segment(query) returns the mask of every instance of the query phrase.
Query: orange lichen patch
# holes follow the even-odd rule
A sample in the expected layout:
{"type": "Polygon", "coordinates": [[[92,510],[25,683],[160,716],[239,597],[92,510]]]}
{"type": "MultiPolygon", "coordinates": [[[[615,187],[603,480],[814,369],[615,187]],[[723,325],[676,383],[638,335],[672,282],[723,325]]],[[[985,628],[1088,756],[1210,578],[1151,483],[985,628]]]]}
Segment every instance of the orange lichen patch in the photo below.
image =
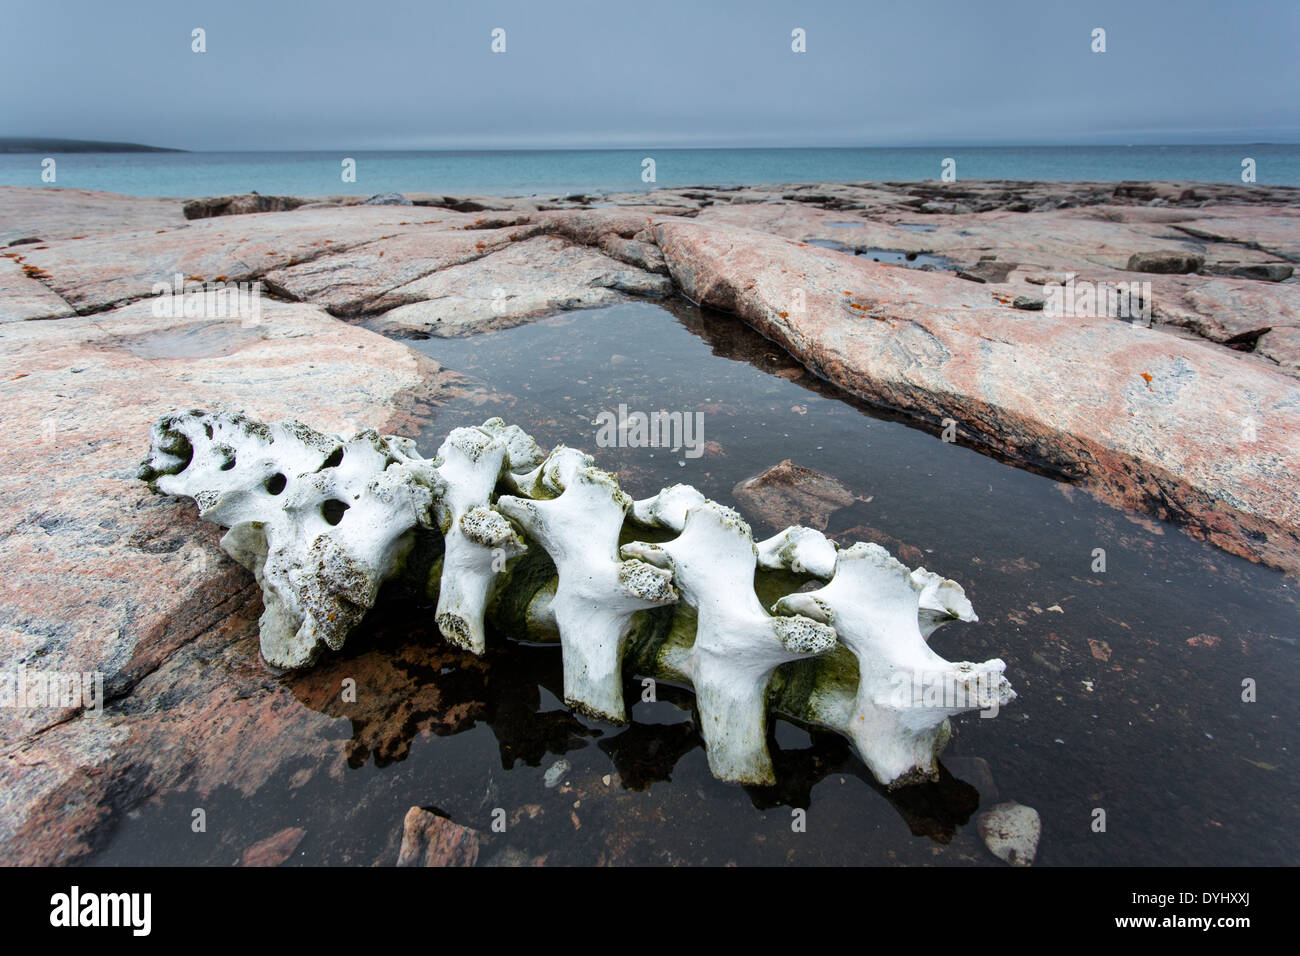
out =
{"type": "Polygon", "coordinates": [[[1149,386],[1154,377],[1149,374],[1145,372],[1139,374],[1149,386]]]}
{"type": "Polygon", "coordinates": [[[14,376],[9,380],[12,381],[17,380],[28,376],[29,373],[20,373],[14,376]]]}
{"type": "Polygon", "coordinates": [[[847,295],[851,295],[853,294],[850,290],[845,290],[844,289],[843,294],[847,295]]]}
{"type": "Polygon", "coordinates": [[[228,281],[228,276],[222,275],[218,275],[213,281],[219,282],[223,282],[228,281]]]}
{"type": "Polygon", "coordinates": [[[24,264],[22,267],[24,273],[28,278],[39,279],[47,279],[51,278],[49,274],[43,270],[33,266],[24,264]]]}
{"type": "Polygon", "coordinates": [[[788,318],[788,313],[786,312],[780,312],[779,314],[781,318],[786,319],[784,318],[788,318]]]}
{"type": "Polygon", "coordinates": [[[383,257],[385,253],[385,251],[381,250],[378,254],[379,257],[383,257]]]}
{"type": "Polygon", "coordinates": [[[203,277],[199,276],[191,275],[185,276],[185,281],[190,282],[200,282],[200,283],[204,281],[203,277]]]}

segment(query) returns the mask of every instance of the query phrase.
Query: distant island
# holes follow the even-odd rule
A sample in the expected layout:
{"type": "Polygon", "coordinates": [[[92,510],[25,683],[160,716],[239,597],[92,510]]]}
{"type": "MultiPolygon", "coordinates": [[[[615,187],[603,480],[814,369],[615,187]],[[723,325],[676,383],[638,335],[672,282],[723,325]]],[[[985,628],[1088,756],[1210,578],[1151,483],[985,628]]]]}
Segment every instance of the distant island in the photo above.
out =
{"type": "Polygon", "coordinates": [[[95,141],[38,137],[0,137],[0,153],[79,153],[102,152],[183,152],[183,150],[130,143],[95,141]]]}

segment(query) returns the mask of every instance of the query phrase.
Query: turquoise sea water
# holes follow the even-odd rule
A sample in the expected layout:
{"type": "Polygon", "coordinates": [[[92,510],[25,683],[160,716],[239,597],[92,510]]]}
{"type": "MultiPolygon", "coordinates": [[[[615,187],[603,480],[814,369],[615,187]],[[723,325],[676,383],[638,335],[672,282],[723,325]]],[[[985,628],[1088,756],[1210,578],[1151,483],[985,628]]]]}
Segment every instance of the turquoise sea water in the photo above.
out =
{"type": "MultiPolygon", "coordinates": [[[[971,147],[525,151],[396,152],[56,153],[56,187],[101,190],[132,195],[189,197],[249,192],[314,196],[341,194],[369,195],[391,191],[460,194],[520,195],[625,192],[661,187],[803,182],[913,181],[939,179],[944,158],[955,159],[957,178],[1064,181],[1174,180],[1241,183],[1243,158],[1253,159],[1259,184],[1300,186],[1300,144],[1205,146],[971,147]],[[356,161],[356,182],[342,182],[342,164],[345,157],[356,161]],[[642,180],[643,159],[655,160],[655,183],[642,180]]],[[[42,185],[42,154],[0,154],[0,185],[42,185]]]]}

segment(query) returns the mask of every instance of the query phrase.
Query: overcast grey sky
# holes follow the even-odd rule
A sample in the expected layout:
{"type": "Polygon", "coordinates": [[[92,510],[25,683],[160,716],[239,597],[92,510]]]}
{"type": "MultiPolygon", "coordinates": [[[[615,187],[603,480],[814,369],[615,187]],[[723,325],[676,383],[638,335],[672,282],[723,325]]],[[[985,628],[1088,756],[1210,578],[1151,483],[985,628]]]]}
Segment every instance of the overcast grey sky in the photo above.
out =
{"type": "Polygon", "coordinates": [[[120,140],[191,149],[333,149],[1145,143],[1300,142],[1300,0],[1106,0],[1068,3],[1049,0],[723,2],[539,0],[453,3],[356,0],[230,2],[8,0],[0,40],[0,78],[5,98],[0,134],[120,140]],[[492,28],[506,29],[507,53],[490,52],[492,28]],[[205,28],[207,53],[191,53],[191,29],[205,28]],[[791,52],[791,29],[806,30],[807,53],[791,52]],[[1107,30],[1105,54],[1090,50],[1094,27],[1107,30]]]}

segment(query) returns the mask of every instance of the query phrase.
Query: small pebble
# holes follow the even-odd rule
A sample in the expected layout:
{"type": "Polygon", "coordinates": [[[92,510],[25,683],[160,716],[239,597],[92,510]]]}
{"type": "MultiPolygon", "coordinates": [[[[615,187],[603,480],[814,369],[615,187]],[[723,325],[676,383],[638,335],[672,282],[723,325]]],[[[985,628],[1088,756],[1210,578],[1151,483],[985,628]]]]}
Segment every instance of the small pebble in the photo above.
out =
{"type": "Polygon", "coordinates": [[[560,759],[553,763],[544,774],[543,782],[548,789],[553,788],[558,785],[563,777],[571,768],[570,762],[564,759],[560,759]]]}

